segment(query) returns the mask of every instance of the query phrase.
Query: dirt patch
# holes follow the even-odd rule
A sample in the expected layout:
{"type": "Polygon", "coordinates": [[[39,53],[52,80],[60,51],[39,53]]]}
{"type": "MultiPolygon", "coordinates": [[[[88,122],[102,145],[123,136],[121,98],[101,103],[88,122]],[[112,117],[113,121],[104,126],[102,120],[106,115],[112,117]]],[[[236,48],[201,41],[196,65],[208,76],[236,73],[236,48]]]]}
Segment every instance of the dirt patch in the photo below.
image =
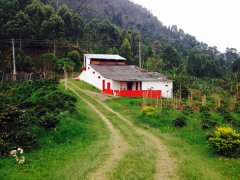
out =
{"type": "Polygon", "coordinates": [[[114,98],[119,98],[116,96],[108,95],[103,93],[99,93],[88,90],[83,90],[88,94],[89,94],[96,99],[97,99],[102,102],[106,101],[106,100],[114,98]]]}

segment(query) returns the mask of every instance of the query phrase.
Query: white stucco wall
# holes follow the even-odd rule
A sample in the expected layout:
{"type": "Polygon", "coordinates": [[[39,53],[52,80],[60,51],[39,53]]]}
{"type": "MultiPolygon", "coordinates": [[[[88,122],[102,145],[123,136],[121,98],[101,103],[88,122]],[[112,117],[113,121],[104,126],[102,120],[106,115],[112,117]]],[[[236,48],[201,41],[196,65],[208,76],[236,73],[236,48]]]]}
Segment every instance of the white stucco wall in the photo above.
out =
{"type": "Polygon", "coordinates": [[[171,98],[172,98],[173,94],[173,82],[169,81],[171,82],[142,82],[142,90],[150,90],[148,89],[157,90],[161,90],[162,92],[162,97],[171,98]]]}
{"type": "Polygon", "coordinates": [[[86,71],[83,71],[80,75],[80,80],[81,80],[92,85],[101,90],[102,90],[102,84],[104,79],[105,81],[105,89],[107,89],[107,83],[111,83],[111,90],[113,86],[112,81],[112,80],[104,78],[104,77],[99,74],[99,73],[89,66],[87,66],[86,69],[86,71]]]}

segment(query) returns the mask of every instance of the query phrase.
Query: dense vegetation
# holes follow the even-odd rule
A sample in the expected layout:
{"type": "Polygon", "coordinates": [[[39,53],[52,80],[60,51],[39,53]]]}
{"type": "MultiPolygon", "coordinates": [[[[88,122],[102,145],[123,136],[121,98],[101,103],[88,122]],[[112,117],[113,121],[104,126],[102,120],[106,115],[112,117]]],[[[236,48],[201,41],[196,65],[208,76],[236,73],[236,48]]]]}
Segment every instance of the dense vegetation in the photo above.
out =
{"type": "Polygon", "coordinates": [[[29,150],[37,146],[39,138],[41,135],[42,131],[47,131],[57,127],[59,123],[61,117],[64,112],[75,112],[75,106],[76,98],[73,97],[58,90],[58,84],[56,80],[38,80],[38,81],[18,83],[8,83],[0,84],[0,99],[1,103],[0,112],[0,126],[1,130],[0,135],[0,155],[4,155],[8,154],[10,150],[20,147],[24,148],[25,150],[29,150]]]}
{"type": "MultiPolygon", "coordinates": [[[[133,120],[134,123],[150,131],[152,131],[168,145],[168,147],[177,159],[178,171],[181,179],[212,179],[216,178],[221,179],[227,179],[230,177],[234,179],[239,179],[239,175],[238,171],[240,162],[236,157],[239,157],[239,150],[240,146],[239,139],[240,138],[239,134],[240,126],[229,122],[222,114],[220,111],[210,111],[203,108],[199,112],[189,107],[181,110],[171,107],[171,106],[159,108],[147,106],[142,107],[143,99],[121,98],[108,100],[107,102],[111,107],[133,120]],[[208,129],[203,126],[206,122],[206,116],[211,116],[208,118],[216,124],[213,126],[209,126],[213,123],[208,123],[208,129]],[[216,125],[219,128],[215,128],[216,125]]],[[[231,113],[231,117],[234,117],[234,121],[239,121],[239,113],[231,113]]]]}
{"type": "MultiPolygon", "coordinates": [[[[63,57],[75,63],[75,70],[79,70],[81,66],[80,60],[83,53],[116,53],[126,57],[129,64],[138,64],[138,42],[142,42],[142,47],[143,67],[147,69],[170,74],[173,79],[180,80],[172,75],[176,74],[189,75],[197,77],[221,77],[227,73],[239,71],[239,58],[238,51],[233,48],[227,48],[225,53],[218,52],[217,47],[209,47],[207,44],[197,41],[195,37],[187,34],[176,26],[168,27],[163,26],[149,11],[127,0],[121,1],[98,0],[86,1],[60,1],[58,8],[56,6],[55,1],[35,0],[22,1],[18,0],[13,1],[1,0],[0,5],[1,9],[0,14],[0,37],[1,41],[0,62],[0,70],[3,74],[12,72],[11,54],[11,38],[15,38],[16,52],[17,71],[28,73],[35,72],[45,74],[46,66],[45,58],[41,58],[41,54],[53,52],[54,57],[63,57]],[[77,55],[72,58],[68,56],[73,52],[77,55]],[[66,3],[74,9],[74,11],[67,6],[61,3],[66,3]]],[[[48,58],[48,71],[59,72],[55,68],[58,64],[55,58],[48,58]]]]}
{"type": "Polygon", "coordinates": [[[1,123],[0,142],[1,155],[0,166],[0,179],[19,179],[20,176],[26,179],[30,179],[34,178],[39,179],[45,178],[70,179],[77,178],[82,179],[86,179],[89,172],[95,170],[106,157],[106,152],[108,152],[108,132],[104,124],[96,114],[95,112],[91,111],[87,105],[76,96],[68,91],[54,80],[43,80],[39,81],[5,84],[1,86],[1,103],[4,102],[4,109],[1,108],[0,119],[1,123]],[[20,147],[24,150],[25,164],[18,164],[15,158],[8,156],[10,151],[18,147],[20,147]],[[10,111],[9,105],[13,103],[23,116],[20,118],[16,119],[16,111],[10,111]],[[9,112],[8,117],[1,111],[9,112]],[[2,119],[2,115],[8,118],[2,119]],[[3,97],[7,98],[3,101],[3,97]]]}

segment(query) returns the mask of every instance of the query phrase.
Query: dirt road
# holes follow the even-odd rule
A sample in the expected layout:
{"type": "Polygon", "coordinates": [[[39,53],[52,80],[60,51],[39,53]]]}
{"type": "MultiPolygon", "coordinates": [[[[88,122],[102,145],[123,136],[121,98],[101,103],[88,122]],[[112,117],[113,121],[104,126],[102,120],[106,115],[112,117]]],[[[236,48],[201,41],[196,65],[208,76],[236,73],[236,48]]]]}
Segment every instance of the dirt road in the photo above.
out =
{"type": "Polygon", "coordinates": [[[176,174],[176,160],[170,156],[165,145],[161,141],[161,140],[152,133],[150,131],[142,129],[136,126],[128,119],[108,106],[103,100],[105,97],[100,96],[107,96],[100,93],[98,95],[94,94],[87,90],[82,89],[78,86],[72,83],[69,83],[69,89],[73,92],[86,103],[87,103],[89,107],[93,109],[101,118],[105,123],[111,134],[111,151],[108,156],[108,157],[98,169],[98,170],[89,175],[89,179],[108,179],[109,176],[114,168],[116,168],[117,163],[127,154],[134,145],[129,144],[127,139],[125,139],[122,133],[117,128],[113,126],[112,122],[100,111],[98,107],[95,103],[99,104],[104,108],[104,112],[110,113],[116,116],[120,120],[126,124],[131,131],[137,134],[141,138],[143,142],[142,146],[147,146],[156,149],[157,154],[156,155],[156,161],[154,179],[180,179],[176,174]],[[79,94],[84,94],[91,98],[91,103],[89,98],[84,97],[79,94]]]}

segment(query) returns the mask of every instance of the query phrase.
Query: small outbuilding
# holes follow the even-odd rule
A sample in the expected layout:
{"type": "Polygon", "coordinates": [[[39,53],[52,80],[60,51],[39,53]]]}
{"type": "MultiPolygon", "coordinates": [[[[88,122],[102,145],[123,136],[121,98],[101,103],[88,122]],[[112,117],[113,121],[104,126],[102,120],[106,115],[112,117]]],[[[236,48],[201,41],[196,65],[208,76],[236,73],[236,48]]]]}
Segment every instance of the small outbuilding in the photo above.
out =
{"type": "Polygon", "coordinates": [[[148,72],[141,68],[137,66],[133,65],[126,65],[126,59],[118,55],[96,54],[84,54],[84,65],[82,69],[82,73],[75,79],[81,80],[94,86],[99,89],[103,92],[107,94],[119,96],[140,97],[146,94],[151,97],[156,98],[164,97],[168,98],[172,98],[173,94],[173,81],[169,79],[165,76],[159,73],[155,72],[148,72]]]}

